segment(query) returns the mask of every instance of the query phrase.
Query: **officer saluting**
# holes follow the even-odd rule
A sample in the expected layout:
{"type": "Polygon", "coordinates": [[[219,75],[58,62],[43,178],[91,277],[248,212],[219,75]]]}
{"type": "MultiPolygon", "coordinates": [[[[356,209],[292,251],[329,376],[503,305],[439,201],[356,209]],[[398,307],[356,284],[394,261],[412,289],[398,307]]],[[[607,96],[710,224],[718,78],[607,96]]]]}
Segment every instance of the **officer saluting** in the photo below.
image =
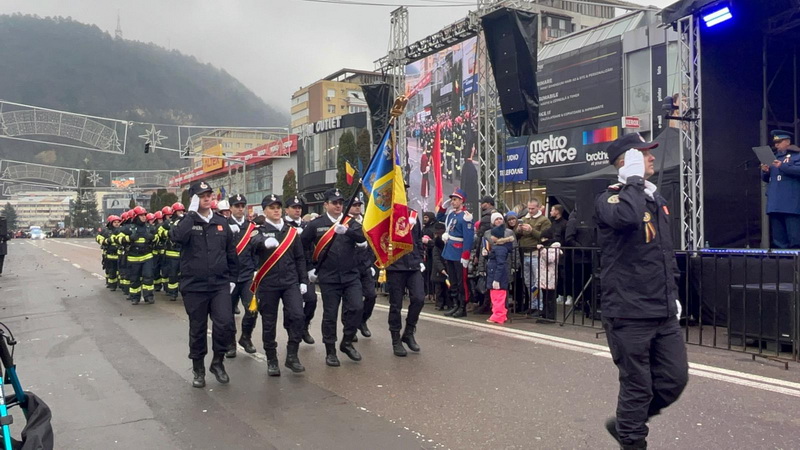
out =
{"type": "Polygon", "coordinates": [[[762,165],[762,181],[767,182],[767,207],[766,211],[770,219],[770,225],[772,236],[772,243],[774,248],[787,248],[796,249],[800,248],[800,147],[791,144],[792,133],[780,130],[774,130],[771,132],[776,150],[775,160],[770,166],[762,165]]]}
{"type": "Polygon", "coordinates": [[[238,260],[231,230],[225,218],[211,211],[212,188],[203,181],[190,186],[191,203],[186,216],[169,229],[170,240],[181,245],[180,260],[180,288],[186,311],[189,317],[190,347],[189,358],[193,360],[194,387],[201,388],[205,386],[204,358],[207,352],[207,324],[209,315],[212,321],[212,338],[213,358],[209,369],[220,383],[229,383],[229,378],[223,365],[224,355],[233,339],[232,332],[234,330],[230,294],[238,275],[238,260]]]}
{"type": "Polygon", "coordinates": [[[646,448],[647,420],[678,399],[688,382],[688,366],[685,345],[678,319],[680,308],[676,279],[679,275],[670,230],[670,217],[666,202],[647,179],[654,174],[654,157],[649,153],[658,143],[647,143],[637,132],[623,137],[611,143],[607,151],[609,160],[618,170],[620,183],[615,184],[598,197],[595,204],[601,250],[601,268],[602,320],[613,359],[619,370],[620,386],[616,417],[606,422],[606,428],[623,449],[646,448]]]}
{"type": "Polygon", "coordinates": [[[362,289],[354,257],[355,246],[363,248],[368,244],[359,223],[347,216],[340,224],[344,200],[338,189],[330,189],[324,193],[326,198],[325,205],[326,213],[311,221],[302,235],[302,241],[305,249],[309,280],[320,284],[323,304],[322,334],[326,349],[326,364],[335,368],[340,365],[335,346],[337,338],[337,321],[339,306],[342,302],[344,328],[342,342],[339,349],[354,361],[359,361],[363,358],[351,343],[361,322],[363,312],[362,289]],[[322,262],[320,257],[327,251],[327,257],[322,262]]]}
{"type": "Polygon", "coordinates": [[[282,218],[282,201],[277,195],[270,195],[261,200],[266,220],[263,225],[253,232],[252,245],[258,257],[258,270],[255,276],[251,290],[255,292],[258,303],[258,308],[262,316],[262,338],[267,358],[269,376],[280,376],[280,371],[277,358],[276,328],[279,301],[283,301],[284,311],[284,325],[288,333],[287,355],[284,366],[297,373],[305,370],[298,357],[298,350],[304,326],[302,303],[302,295],[307,291],[308,285],[304,252],[298,229],[287,224],[282,218]]]}
{"type": "Polygon", "coordinates": [[[447,311],[444,315],[456,317],[466,317],[467,287],[467,280],[466,273],[469,263],[471,250],[475,234],[472,215],[464,206],[467,197],[461,188],[456,188],[450,196],[451,209],[448,213],[443,201],[438,208],[436,220],[445,223],[446,231],[442,238],[445,242],[445,247],[442,256],[446,264],[446,270],[451,283],[451,292],[457,300],[454,309],[447,311]]]}
{"type": "MultiPolygon", "coordinates": [[[[308,331],[310,323],[315,314],[317,303],[316,289],[315,284],[309,281],[307,288],[307,292],[303,293],[303,305],[304,323],[302,340],[307,344],[314,344],[315,341],[308,331]]],[[[286,201],[285,209],[286,215],[284,219],[287,224],[296,228],[298,233],[301,235],[309,222],[303,222],[301,217],[303,204],[298,196],[294,196],[286,201]]]]}
{"type": "MultiPolygon", "coordinates": [[[[256,256],[254,247],[250,243],[252,232],[256,229],[256,225],[245,218],[245,210],[247,203],[245,196],[238,194],[230,197],[229,201],[231,216],[226,219],[232,232],[238,258],[239,270],[235,283],[231,293],[232,310],[236,312],[240,301],[246,312],[252,298],[252,293],[250,288],[256,267],[256,256]]],[[[245,312],[242,322],[242,334],[238,342],[244,348],[247,353],[255,353],[256,349],[252,343],[251,336],[256,323],[257,314],[249,314],[245,312]]],[[[226,357],[236,357],[236,346],[233,341],[231,347],[226,354],[226,357]]]]}

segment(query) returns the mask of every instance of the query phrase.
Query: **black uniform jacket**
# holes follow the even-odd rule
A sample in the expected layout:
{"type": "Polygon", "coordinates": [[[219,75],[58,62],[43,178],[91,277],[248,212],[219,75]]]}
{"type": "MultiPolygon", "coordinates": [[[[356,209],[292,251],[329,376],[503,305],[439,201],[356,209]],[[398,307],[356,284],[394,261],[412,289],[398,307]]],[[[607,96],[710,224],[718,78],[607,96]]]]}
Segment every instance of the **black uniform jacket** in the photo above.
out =
{"type": "Polygon", "coordinates": [[[178,223],[173,225],[169,232],[169,236],[172,241],[181,245],[180,268],[180,288],[182,292],[207,292],[216,291],[232,282],[236,282],[238,271],[238,260],[233,239],[233,235],[225,218],[214,213],[208,224],[196,212],[189,212],[178,223]]]}
{"type": "Polygon", "coordinates": [[[678,300],[677,281],[679,274],[674,253],[670,225],[670,213],[663,197],[656,192],[651,200],[644,191],[644,181],[640,176],[628,177],[627,184],[615,184],[597,198],[595,205],[601,251],[601,271],[602,313],[604,317],[619,318],[665,318],[677,314],[676,298],[678,300]]]}
{"type": "Polygon", "coordinates": [[[329,248],[327,257],[321,266],[312,260],[314,249],[317,243],[327,230],[334,224],[326,213],[309,223],[302,235],[302,241],[306,256],[306,265],[309,270],[316,269],[316,274],[318,278],[318,283],[349,283],[360,278],[360,274],[355,253],[356,244],[366,242],[361,225],[353,219],[348,222],[348,230],[342,235],[334,235],[332,242],[328,244],[329,248]]]}
{"type": "MultiPolygon", "coordinates": [[[[239,268],[237,282],[243,282],[253,278],[253,273],[256,269],[256,261],[257,257],[255,253],[255,248],[252,244],[248,244],[238,255],[238,266],[239,268]]],[[[241,241],[246,238],[246,233],[250,223],[245,217],[242,226],[238,224],[233,217],[226,219],[231,229],[233,236],[234,248],[236,248],[241,241]],[[237,226],[239,231],[234,231],[237,226]]]]}
{"type": "MultiPolygon", "coordinates": [[[[259,285],[259,290],[282,290],[297,284],[308,284],[308,278],[304,251],[299,232],[291,245],[268,273],[262,279],[259,285]]],[[[283,228],[279,229],[268,221],[255,231],[249,245],[254,251],[257,258],[256,270],[260,270],[262,266],[273,254],[278,248],[267,249],[264,242],[271,237],[277,240],[280,246],[292,226],[284,222],[283,228]]]]}
{"type": "Polygon", "coordinates": [[[153,229],[149,224],[141,222],[137,217],[123,232],[130,237],[128,256],[140,256],[149,254],[153,251],[155,235],[153,229]]]}
{"type": "Polygon", "coordinates": [[[421,223],[416,223],[411,229],[414,245],[413,250],[402,257],[389,266],[387,267],[387,271],[420,271],[420,265],[423,261],[422,256],[425,249],[422,240],[423,233],[421,223]]]}

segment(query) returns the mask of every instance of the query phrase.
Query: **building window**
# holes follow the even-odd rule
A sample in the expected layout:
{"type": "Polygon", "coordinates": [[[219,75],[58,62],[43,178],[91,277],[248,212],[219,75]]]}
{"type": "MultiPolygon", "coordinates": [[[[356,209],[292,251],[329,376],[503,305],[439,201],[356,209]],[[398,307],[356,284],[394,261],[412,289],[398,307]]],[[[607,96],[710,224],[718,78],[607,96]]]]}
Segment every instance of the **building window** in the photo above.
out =
{"type": "Polygon", "coordinates": [[[253,144],[251,143],[245,143],[245,147],[243,148],[247,149],[251,149],[253,148],[253,144]]]}
{"type": "Polygon", "coordinates": [[[327,112],[331,114],[336,113],[336,106],[332,104],[329,104],[327,110],[327,112]]]}
{"type": "Polygon", "coordinates": [[[558,28],[561,30],[566,30],[566,21],[562,19],[558,19],[558,28]]]}
{"type": "Polygon", "coordinates": [[[334,98],[336,95],[336,90],[334,89],[328,89],[327,92],[327,97],[330,98],[334,98]]]}
{"type": "Polygon", "coordinates": [[[625,87],[626,99],[626,106],[625,111],[626,115],[636,115],[650,112],[651,106],[650,102],[651,96],[650,61],[650,50],[647,48],[627,54],[626,59],[627,86],[625,87]]]}

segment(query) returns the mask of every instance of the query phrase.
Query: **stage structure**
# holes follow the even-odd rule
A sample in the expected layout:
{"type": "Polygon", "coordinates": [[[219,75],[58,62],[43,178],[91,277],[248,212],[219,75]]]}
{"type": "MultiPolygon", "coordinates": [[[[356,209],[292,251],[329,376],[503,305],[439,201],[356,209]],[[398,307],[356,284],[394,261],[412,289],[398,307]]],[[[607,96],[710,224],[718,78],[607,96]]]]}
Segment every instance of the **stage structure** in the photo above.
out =
{"type": "MultiPolygon", "coordinates": [[[[498,170],[497,163],[501,145],[498,136],[497,119],[500,115],[500,104],[482,29],[480,18],[501,8],[507,8],[535,12],[530,3],[523,0],[477,0],[477,10],[469,13],[467,17],[446,27],[434,34],[408,45],[408,11],[404,6],[391,12],[391,23],[389,53],[375,62],[375,70],[392,75],[395,96],[407,94],[405,68],[410,62],[438,52],[470,37],[477,35],[476,55],[475,64],[477,83],[476,109],[478,118],[475,155],[478,163],[478,188],[480,196],[488,195],[496,198],[498,191],[498,170]]],[[[404,160],[409,156],[405,140],[400,138],[397,145],[404,160]]],[[[398,136],[405,136],[407,132],[404,117],[398,124],[397,132],[398,136]]]]}

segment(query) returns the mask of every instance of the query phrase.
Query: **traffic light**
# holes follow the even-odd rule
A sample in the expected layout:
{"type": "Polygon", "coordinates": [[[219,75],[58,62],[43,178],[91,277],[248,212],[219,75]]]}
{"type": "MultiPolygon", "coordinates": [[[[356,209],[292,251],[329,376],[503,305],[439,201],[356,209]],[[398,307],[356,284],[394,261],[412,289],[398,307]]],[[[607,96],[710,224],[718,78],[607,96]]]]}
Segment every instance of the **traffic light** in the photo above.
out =
{"type": "Polygon", "coordinates": [[[144,147],[144,153],[146,154],[150,152],[151,147],[151,143],[147,142],[144,147]]]}

